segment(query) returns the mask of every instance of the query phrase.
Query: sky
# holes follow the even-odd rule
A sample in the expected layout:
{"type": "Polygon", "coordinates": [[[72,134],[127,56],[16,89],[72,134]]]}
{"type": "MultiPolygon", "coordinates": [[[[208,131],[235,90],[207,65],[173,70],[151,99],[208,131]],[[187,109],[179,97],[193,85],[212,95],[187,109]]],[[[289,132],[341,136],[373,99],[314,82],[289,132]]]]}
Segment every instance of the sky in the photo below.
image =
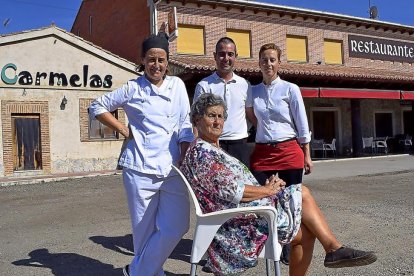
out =
{"type": "MultiPolygon", "coordinates": [[[[53,23],[58,27],[70,31],[71,28],[82,0],[0,0],[0,33],[1,35],[35,29],[49,26],[53,23]]],[[[378,7],[379,20],[398,24],[414,26],[414,18],[413,14],[414,8],[414,0],[261,0],[257,2],[270,3],[280,5],[342,14],[356,17],[369,18],[369,5],[378,7]]]]}

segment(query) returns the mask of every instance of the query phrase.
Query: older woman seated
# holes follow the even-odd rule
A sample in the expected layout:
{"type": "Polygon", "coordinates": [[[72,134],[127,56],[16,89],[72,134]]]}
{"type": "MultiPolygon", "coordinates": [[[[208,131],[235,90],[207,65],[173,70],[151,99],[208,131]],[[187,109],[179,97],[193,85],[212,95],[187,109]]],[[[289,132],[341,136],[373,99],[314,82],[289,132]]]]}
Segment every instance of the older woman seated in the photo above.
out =
{"type": "MultiPolygon", "coordinates": [[[[219,138],[222,132],[224,122],[227,116],[225,102],[218,96],[211,94],[203,94],[191,107],[191,121],[198,131],[199,136],[190,146],[181,167],[182,172],[186,176],[199,200],[202,210],[206,213],[235,207],[266,205],[276,205],[278,212],[278,236],[281,243],[292,243],[292,248],[289,267],[290,275],[305,275],[311,262],[315,238],[321,241],[327,253],[325,260],[325,266],[337,267],[363,265],[374,262],[376,258],[372,252],[366,252],[344,247],[336,240],[325,221],[323,215],[314,200],[308,189],[304,189],[305,193],[302,200],[302,185],[298,184],[285,187],[285,182],[276,176],[272,176],[260,185],[245,165],[222,150],[219,145],[219,138]],[[303,202],[303,219],[301,223],[303,202]]],[[[220,228],[208,250],[208,259],[205,267],[216,275],[233,275],[238,274],[257,264],[257,259],[267,239],[268,229],[266,221],[258,216],[251,214],[229,220],[220,228]]]]}

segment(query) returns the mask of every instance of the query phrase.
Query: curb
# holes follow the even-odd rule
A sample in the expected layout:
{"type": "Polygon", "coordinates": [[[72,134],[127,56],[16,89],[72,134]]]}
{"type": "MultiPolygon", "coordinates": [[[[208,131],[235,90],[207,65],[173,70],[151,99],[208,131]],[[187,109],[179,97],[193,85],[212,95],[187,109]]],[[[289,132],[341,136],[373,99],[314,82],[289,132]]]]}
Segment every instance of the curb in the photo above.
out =
{"type": "Polygon", "coordinates": [[[76,179],[101,176],[117,175],[121,174],[121,172],[116,170],[113,171],[105,172],[96,172],[86,173],[81,175],[77,175],[55,176],[48,176],[33,178],[28,178],[20,179],[18,178],[5,180],[1,181],[0,186],[1,187],[5,187],[19,185],[25,185],[36,184],[62,181],[70,179],[76,179]]]}
{"type": "Polygon", "coordinates": [[[408,156],[411,154],[387,154],[389,155],[373,156],[359,157],[343,158],[335,159],[337,158],[324,159],[312,160],[313,163],[335,162],[348,161],[364,160],[371,159],[380,159],[384,158],[401,157],[408,156]]]}

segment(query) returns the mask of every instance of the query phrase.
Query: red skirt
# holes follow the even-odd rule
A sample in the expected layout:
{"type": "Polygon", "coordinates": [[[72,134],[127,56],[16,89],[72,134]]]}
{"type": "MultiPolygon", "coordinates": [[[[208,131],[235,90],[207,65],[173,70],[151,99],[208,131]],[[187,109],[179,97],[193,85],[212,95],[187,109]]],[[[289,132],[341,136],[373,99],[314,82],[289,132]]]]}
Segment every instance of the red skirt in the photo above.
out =
{"type": "Polygon", "coordinates": [[[250,163],[252,170],[259,171],[279,170],[296,169],[304,169],[304,154],[302,149],[296,140],[290,140],[288,141],[282,142],[270,145],[271,144],[255,144],[255,147],[251,157],[250,163]]]}

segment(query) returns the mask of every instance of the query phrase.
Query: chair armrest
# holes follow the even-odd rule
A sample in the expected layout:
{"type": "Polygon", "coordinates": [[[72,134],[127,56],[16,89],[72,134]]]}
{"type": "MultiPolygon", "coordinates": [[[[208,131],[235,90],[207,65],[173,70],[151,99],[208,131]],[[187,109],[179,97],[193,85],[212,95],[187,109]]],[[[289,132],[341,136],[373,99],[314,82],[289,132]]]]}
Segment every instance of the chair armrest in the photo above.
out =
{"type": "Polygon", "coordinates": [[[276,217],[277,213],[275,207],[271,206],[254,206],[250,207],[243,207],[233,208],[217,211],[204,214],[200,215],[200,217],[224,216],[231,215],[236,216],[241,214],[252,213],[257,213],[255,212],[262,213],[269,213],[267,212],[273,213],[276,217]]]}
{"type": "Polygon", "coordinates": [[[275,225],[277,216],[277,210],[272,206],[255,206],[253,207],[244,207],[234,208],[218,211],[197,216],[198,221],[196,225],[209,225],[206,227],[216,228],[218,229],[221,225],[230,219],[237,217],[238,215],[254,213],[263,216],[267,220],[269,224],[275,225]]]}

